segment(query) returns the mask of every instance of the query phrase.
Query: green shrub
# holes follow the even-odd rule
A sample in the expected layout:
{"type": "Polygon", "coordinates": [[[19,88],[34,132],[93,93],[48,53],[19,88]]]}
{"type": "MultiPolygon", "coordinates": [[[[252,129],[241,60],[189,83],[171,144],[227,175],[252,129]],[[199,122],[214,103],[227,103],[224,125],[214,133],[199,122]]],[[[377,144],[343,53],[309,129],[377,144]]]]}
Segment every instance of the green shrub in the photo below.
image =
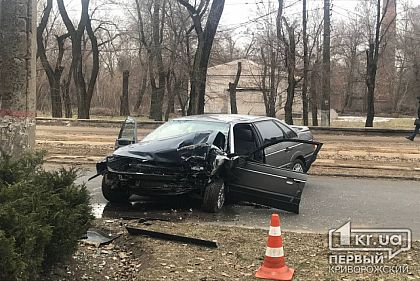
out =
{"type": "Polygon", "coordinates": [[[55,264],[71,256],[75,250],[79,239],[85,234],[92,219],[91,210],[89,204],[89,195],[85,186],[75,184],[78,170],[74,169],[48,172],[42,169],[42,154],[37,153],[33,155],[27,155],[18,160],[13,160],[9,158],[0,160],[0,280],[37,280],[42,272],[49,269],[55,264]]]}

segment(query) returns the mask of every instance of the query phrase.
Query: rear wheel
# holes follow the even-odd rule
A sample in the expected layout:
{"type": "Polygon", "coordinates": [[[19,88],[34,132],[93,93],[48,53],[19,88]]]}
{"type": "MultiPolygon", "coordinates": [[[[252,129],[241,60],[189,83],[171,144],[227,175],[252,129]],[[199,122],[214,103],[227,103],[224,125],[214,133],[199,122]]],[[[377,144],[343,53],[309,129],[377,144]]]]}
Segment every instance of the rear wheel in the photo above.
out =
{"type": "Polygon", "coordinates": [[[306,168],[304,163],[301,159],[297,159],[293,161],[292,167],[291,165],[293,171],[299,172],[303,173],[306,172],[306,168]]]}
{"type": "Polygon", "coordinates": [[[225,188],[224,181],[220,179],[217,179],[213,181],[206,187],[203,200],[202,209],[205,211],[214,213],[219,212],[222,208],[224,204],[225,200],[225,188]]]}
{"type": "Polygon", "coordinates": [[[103,175],[102,184],[102,193],[105,199],[113,203],[127,203],[130,196],[128,190],[125,190],[119,187],[117,183],[108,178],[108,174],[103,175]]]}

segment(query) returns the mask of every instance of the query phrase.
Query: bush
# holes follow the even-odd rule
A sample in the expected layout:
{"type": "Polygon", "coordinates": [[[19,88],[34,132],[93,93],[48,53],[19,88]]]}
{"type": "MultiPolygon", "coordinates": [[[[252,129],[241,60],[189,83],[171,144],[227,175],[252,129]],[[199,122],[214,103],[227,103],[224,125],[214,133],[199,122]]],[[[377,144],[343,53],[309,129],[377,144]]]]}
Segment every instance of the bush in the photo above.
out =
{"type": "Polygon", "coordinates": [[[33,155],[26,155],[17,161],[7,158],[0,160],[0,280],[35,280],[39,278],[43,271],[50,269],[53,265],[70,257],[76,249],[78,241],[86,232],[93,217],[89,204],[89,195],[84,185],[75,185],[78,169],[62,170],[47,172],[42,169],[42,154],[38,153],[33,155]]]}

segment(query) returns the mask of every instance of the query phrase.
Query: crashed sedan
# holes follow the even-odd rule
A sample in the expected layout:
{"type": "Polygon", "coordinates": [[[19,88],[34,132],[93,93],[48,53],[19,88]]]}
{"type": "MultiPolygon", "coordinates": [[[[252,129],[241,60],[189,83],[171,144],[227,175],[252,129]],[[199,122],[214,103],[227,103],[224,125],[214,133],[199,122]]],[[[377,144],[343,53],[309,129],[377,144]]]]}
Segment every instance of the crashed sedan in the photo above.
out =
{"type": "Polygon", "coordinates": [[[199,115],[174,119],[162,125],[137,143],[137,122],[132,118],[127,118],[116,141],[116,149],[113,154],[97,165],[98,174],[103,175],[102,193],[109,202],[127,202],[132,194],[148,196],[177,195],[190,193],[197,194],[202,198],[202,208],[209,212],[218,212],[222,208],[226,198],[236,201],[244,201],[253,202],[293,212],[298,213],[301,196],[307,177],[306,173],[316,158],[322,144],[313,140],[313,136],[307,127],[290,126],[277,119],[268,117],[233,115],[199,115]]]}

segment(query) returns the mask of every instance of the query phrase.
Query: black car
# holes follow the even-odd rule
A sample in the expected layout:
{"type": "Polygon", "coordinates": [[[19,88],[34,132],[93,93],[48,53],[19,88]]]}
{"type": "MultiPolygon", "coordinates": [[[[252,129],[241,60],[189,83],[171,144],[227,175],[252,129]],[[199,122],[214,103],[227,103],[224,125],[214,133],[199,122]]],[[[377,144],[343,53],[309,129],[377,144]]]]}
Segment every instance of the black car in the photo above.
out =
{"type": "Polygon", "coordinates": [[[122,127],[116,143],[116,149],[113,154],[97,165],[97,173],[103,175],[102,191],[105,198],[112,202],[127,202],[131,194],[154,196],[193,193],[200,195],[203,201],[202,206],[205,211],[216,212],[221,209],[227,197],[235,201],[249,201],[293,212],[298,213],[301,194],[307,179],[307,172],[317,156],[322,144],[314,141],[308,127],[290,126],[275,118],[243,115],[199,115],[179,118],[167,122],[156,129],[139,142],[137,142],[137,122],[129,117],[122,127]]]}

